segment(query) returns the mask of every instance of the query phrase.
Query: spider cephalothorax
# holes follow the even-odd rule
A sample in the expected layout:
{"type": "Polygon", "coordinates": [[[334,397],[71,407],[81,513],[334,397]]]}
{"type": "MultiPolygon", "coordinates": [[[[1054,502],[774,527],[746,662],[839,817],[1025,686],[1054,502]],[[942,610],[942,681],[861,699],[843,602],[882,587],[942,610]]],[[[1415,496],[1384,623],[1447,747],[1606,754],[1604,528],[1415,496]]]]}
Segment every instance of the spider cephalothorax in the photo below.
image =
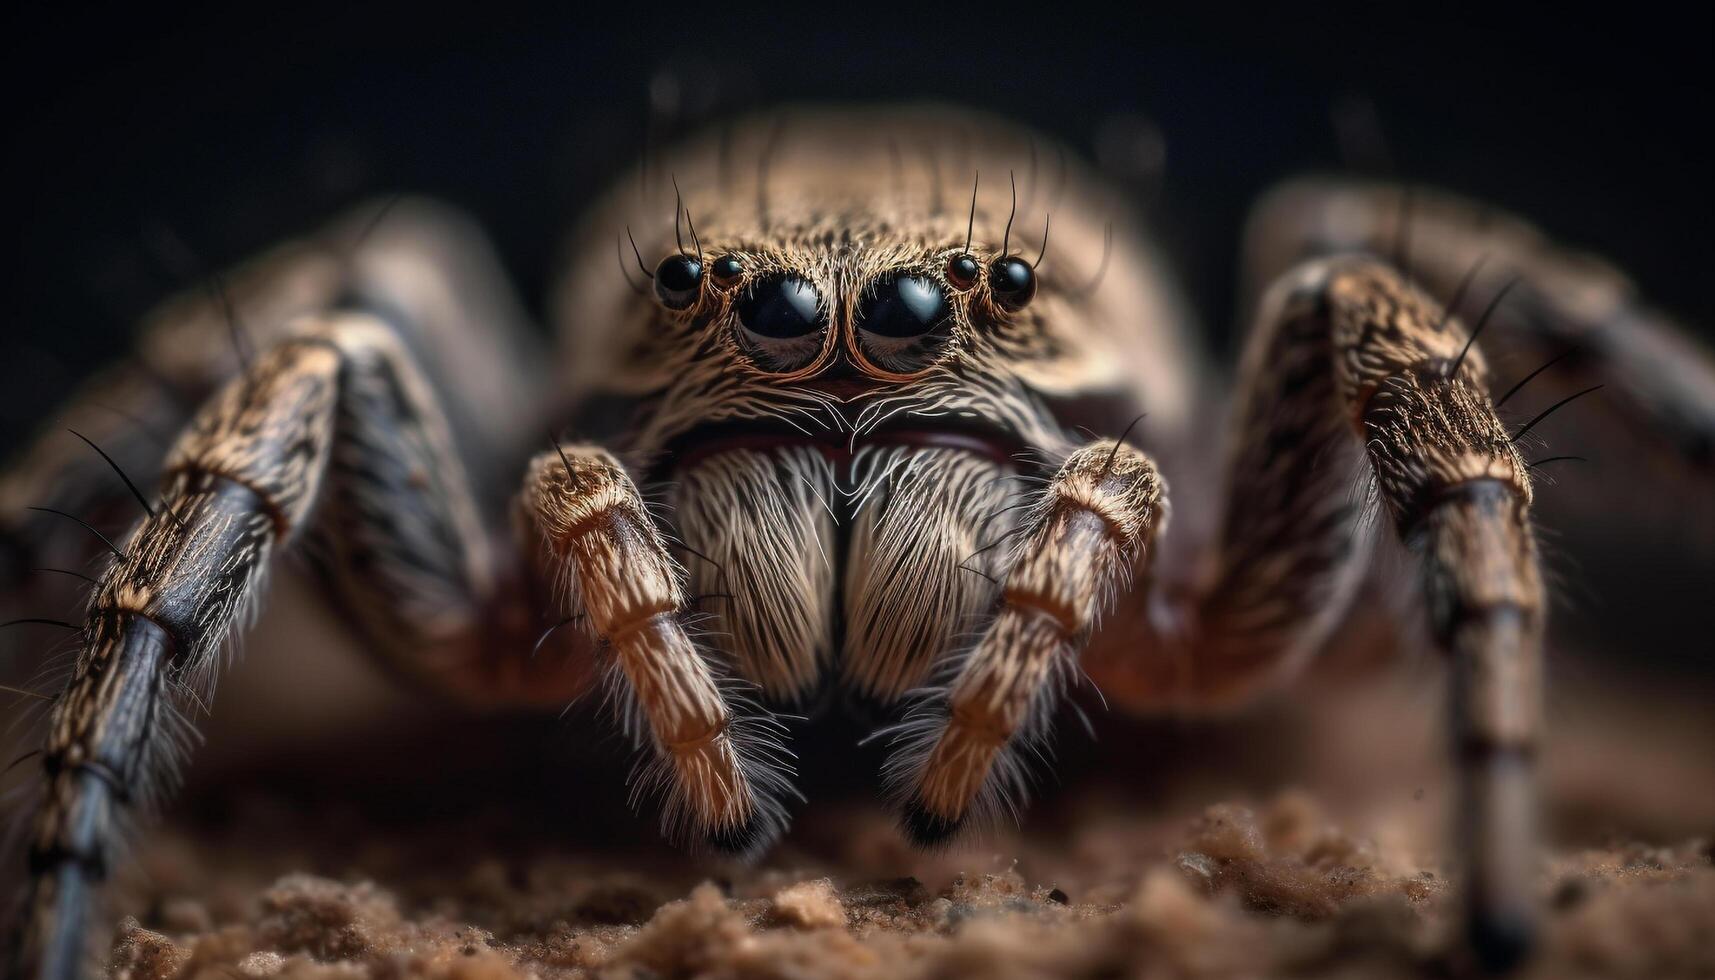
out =
{"type": "MultiPolygon", "coordinates": [[[[846,145],[847,153],[800,176],[791,201],[765,211],[749,194],[718,186],[695,148],[675,161],[672,243],[651,269],[629,226],[626,235],[638,282],[622,344],[648,382],[635,385],[629,424],[613,441],[649,478],[665,481],[692,593],[719,597],[707,643],[774,704],[797,704],[830,679],[890,706],[947,672],[997,602],[1011,542],[1032,516],[1032,481],[1046,480],[1045,460],[1064,460],[1076,446],[1055,410],[1057,402],[1106,395],[1115,416],[1136,403],[1131,393],[1077,367],[1097,346],[1082,328],[1097,264],[1062,260],[1063,279],[1040,274],[1050,225],[1044,217],[1031,261],[1019,253],[1017,179],[1010,180],[1004,209],[983,205],[976,176],[967,207],[951,208],[919,180],[878,190],[869,153],[884,149],[872,140],[854,143],[835,126],[807,145],[846,145]],[[1059,392],[1030,383],[1030,371],[1072,380],[1059,392]]],[[[1128,575],[1144,529],[1160,523],[1159,482],[1128,455],[1097,478],[1088,492],[1112,495],[1127,530],[1115,541],[1117,565],[1104,571],[1102,589],[1128,575]]],[[[943,826],[914,825],[920,836],[945,837],[970,805],[996,803],[1022,786],[1009,734],[986,746],[996,757],[974,765],[1000,773],[994,783],[977,773],[943,826]]],[[[930,764],[921,737],[947,705],[937,701],[895,732],[912,762],[889,770],[909,797],[910,770],[930,764]]],[[[1059,676],[1015,691],[1017,718],[977,722],[997,732],[1042,724],[1059,676]]],[[[1067,612],[1082,631],[1086,612],[1067,612]]]]}
{"type": "MultiPolygon", "coordinates": [[[[23,964],[56,980],[75,974],[91,890],[109,868],[126,814],[171,772],[178,706],[207,696],[222,642],[254,603],[271,553],[304,541],[334,605],[395,671],[468,702],[562,707],[604,677],[645,766],[637,787],[663,791],[666,830],[740,850],[759,850],[786,828],[795,788],[782,709],[836,683],[880,704],[904,830],[920,842],[942,841],[984,813],[1018,808],[1061,692],[1085,671],[1121,706],[1150,710],[1232,704],[1290,672],[1352,615],[1375,532],[1409,544],[1432,640],[1450,656],[1471,940],[1494,963],[1517,957],[1530,936],[1531,763],[1538,739],[1543,588],[1530,521],[1530,469],[1516,444],[1541,418],[1506,426],[1476,337],[1512,286],[1497,255],[1528,276],[1511,330],[1520,345],[1590,351],[1621,390],[1646,377],[1669,379],[1626,403],[1652,429],[1707,440],[1715,419],[1707,361],[1617,286],[1566,289],[1575,262],[1520,225],[1493,221],[1458,199],[1417,196],[1411,248],[1390,263],[1371,246],[1402,239],[1393,188],[1310,182],[1276,194],[1257,214],[1248,248],[1261,298],[1222,443],[1198,425],[1208,371],[1189,343],[1185,309],[1117,198],[1045,142],[990,118],[935,111],[839,111],[753,121],[688,145],[622,183],[574,240],[556,302],[564,369],[550,377],[474,230],[440,208],[410,201],[269,255],[209,297],[170,302],[148,332],[139,373],[118,373],[61,413],[110,449],[94,462],[46,439],[5,476],[0,501],[72,514],[104,506],[105,467],[161,472],[161,496],[95,571],[75,672],[51,705],[30,839],[32,887],[17,948],[23,964]],[[164,461],[115,427],[115,414],[182,430],[164,461]],[[235,371],[211,354],[233,331],[241,309],[258,350],[235,371]],[[1173,541],[1164,471],[1187,474],[1173,541]],[[518,547],[494,547],[505,497],[518,547]],[[1460,302],[1487,292],[1486,313],[1468,328],[1460,302]],[[1608,343],[1617,322],[1652,342],[1608,343]],[[1195,484],[1222,466],[1221,486],[1195,484]]],[[[18,550],[49,539],[27,520],[17,526],[18,550]]]]}
{"type": "MultiPolygon", "coordinates": [[[[612,440],[644,474],[672,482],[669,497],[693,593],[720,596],[709,643],[776,702],[798,703],[828,677],[891,705],[922,686],[956,654],[993,606],[1015,528],[1032,502],[1025,480],[1045,478],[1044,461],[1064,459],[1075,447],[1058,405],[1102,400],[1114,431],[1135,415],[1136,394],[1110,370],[1088,370],[1104,356],[1101,330],[1087,330],[1108,233],[1087,215],[1060,233],[1089,253],[1060,257],[1061,276],[1040,272],[1048,251],[1047,174],[1029,173],[1022,206],[1016,177],[984,199],[975,173],[967,199],[955,204],[928,182],[889,169],[889,144],[858,128],[834,123],[774,149],[770,173],[723,183],[709,144],[672,160],[673,222],[659,221],[649,241],[667,253],[651,266],[628,225],[621,257],[651,281],[612,301],[628,310],[617,351],[633,352],[617,373],[603,371],[603,388],[628,388],[634,408],[612,440]],[[763,180],[794,186],[791,198],[767,207],[763,180]],[[1020,211],[1043,215],[1034,240],[1022,241],[1020,211]]],[[[603,282],[574,281],[565,293],[579,309],[615,292],[611,272],[603,282]]]]}

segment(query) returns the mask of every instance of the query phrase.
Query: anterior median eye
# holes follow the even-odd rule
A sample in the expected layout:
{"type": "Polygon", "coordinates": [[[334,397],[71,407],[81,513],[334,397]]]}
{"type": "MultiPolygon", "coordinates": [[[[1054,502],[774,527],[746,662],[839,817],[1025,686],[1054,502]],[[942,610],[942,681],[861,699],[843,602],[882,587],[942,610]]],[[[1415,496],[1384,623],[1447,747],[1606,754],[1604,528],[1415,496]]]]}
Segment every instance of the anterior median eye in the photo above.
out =
{"type": "Polygon", "coordinates": [[[895,275],[880,280],[860,301],[856,322],[858,344],[864,358],[874,367],[899,374],[912,374],[929,366],[941,353],[951,332],[951,309],[940,284],[925,276],[895,275]]]}
{"type": "Polygon", "coordinates": [[[858,327],[878,336],[893,338],[916,337],[933,331],[947,319],[948,306],[940,286],[931,279],[914,276],[901,276],[880,282],[871,294],[865,297],[859,311],[858,327]]]}
{"type": "Polygon", "coordinates": [[[780,276],[763,280],[745,294],[738,305],[739,318],[744,327],[751,332],[766,338],[785,338],[796,337],[819,330],[821,326],[819,311],[820,297],[813,286],[798,277],[780,276]]]}
{"type": "Polygon", "coordinates": [[[776,275],[761,280],[743,294],[736,305],[743,338],[759,364],[766,369],[776,371],[792,371],[807,366],[820,352],[826,319],[819,294],[813,285],[795,276],[776,275]]]}

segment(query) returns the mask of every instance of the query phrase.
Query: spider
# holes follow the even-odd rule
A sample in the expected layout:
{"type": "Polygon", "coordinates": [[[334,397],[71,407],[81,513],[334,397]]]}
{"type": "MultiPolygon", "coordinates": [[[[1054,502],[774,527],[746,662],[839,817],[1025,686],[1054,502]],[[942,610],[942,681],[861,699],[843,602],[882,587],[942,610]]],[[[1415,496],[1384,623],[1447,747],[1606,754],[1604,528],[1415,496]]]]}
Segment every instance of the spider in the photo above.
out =
{"type": "Polygon", "coordinates": [[[1526,954],[1533,925],[1534,756],[1542,734],[1544,587],[1531,520],[1533,430],[1597,383],[1512,423],[1500,412],[1540,371],[1498,394],[1484,349],[1492,341],[1584,360],[1621,406],[1688,451],[1708,451],[1715,372],[1674,325],[1638,304],[1616,275],[1503,216],[1454,197],[1385,184],[1299,179],[1260,203],[1245,242],[1255,321],[1235,376],[1225,435],[1208,431],[1215,376],[1194,344],[1185,302],[1120,198],[1048,140],[986,115],[916,109],[803,112],[736,123],[663,155],[614,189],[575,236],[555,298],[561,354],[544,359],[475,227],[440,204],[399,199],[278,249],[151,316],[136,361],[96,381],[63,412],[78,438],[55,432],[23,454],[0,487],[14,548],[70,563],[91,540],[43,530],[138,504],[147,512],[123,538],[105,539],[96,573],[69,683],[50,699],[29,839],[29,886],[14,945],[23,975],[63,979],[79,973],[95,891],[116,860],[128,818],[162,798],[191,733],[180,709],[211,698],[222,647],[246,623],[275,552],[301,546],[338,611],[391,672],[467,703],[560,708],[601,684],[641,756],[633,793],[657,793],[666,834],[757,853],[785,831],[796,795],[785,715],[833,683],[891,712],[885,770],[906,836],[928,846],[1021,804],[1067,688],[1087,678],[1129,711],[1187,711],[1238,705],[1294,673],[1355,615],[1378,542],[1403,544],[1425,602],[1428,636],[1448,656],[1468,942],[1494,967],[1526,954]],[[177,427],[165,452],[137,432],[177,427]],[[159,471],[154,498],[129,477],[159,471]]]}

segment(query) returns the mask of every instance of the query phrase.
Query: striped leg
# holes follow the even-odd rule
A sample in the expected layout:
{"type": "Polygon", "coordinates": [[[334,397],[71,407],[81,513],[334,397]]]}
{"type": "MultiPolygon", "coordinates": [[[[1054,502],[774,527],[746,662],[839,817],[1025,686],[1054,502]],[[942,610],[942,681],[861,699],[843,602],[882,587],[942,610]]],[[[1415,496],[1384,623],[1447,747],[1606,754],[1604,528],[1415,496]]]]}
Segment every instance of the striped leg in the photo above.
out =
{"type": "Polygon", "coordinates": [[[45,606],[25,590],[47,591],[32,573],[36,565],[79,569],[91,555],[86,537],[67,533],[64,520],[31,507],[46,507],[77,515],[100,527],[135,515],[134,505],[104,459],[64,429],[83,433],[141,486],[155,481],[168,444],[195,409],[239,371],[243,361],[285,339],[298,318],[336,308],[370,311],[395,331],[439,391],[447,392],[449,420],[480,491],[492,491],[494,504],[515,487],[494,485],[528,450],[520,440],[540,431],[547,387],[546,362],[496,259],[472,221],[445,207],[419,198],[364,205],[299,240],[283,244],[197,287],[163,301],[139,323],[136,347],[128,358],[93,377],[52,410],[42,431],[0,463],[0,603],[17,603],[5,616],[40,615],[45,606]]]}
{"type": "Polygon", "coordinates": [[[1464,327],[1388,268],[1364,260],[1329,260],[1302,265],[1277,283],[1265,299],[1243,365],[1243,393],[1235,414],[1228,498],[1217,565],[1201,589],[1187,635],[1167,644],[1173,669],[1158,676],[1092,674],[1122,700],[1217,704],[1241,699],[1318,649],[1349,606],[1362,566],[1361,530],[1367,501],[1377,501],[1418,564],[1434,640],[1452,658],[1452,741],[1463,790],[1459,826],[1465,856],[1470,934],[1476,949],[1492,966],[1515,961],[1528,947],[1533,924],[1534,756],[1541,727],[1543,592],[1530,520],[1531,488],[1524,462],[1490,403],[1486,363],[1464,327]]]}
{"type": "MultiPolygon", "coordinates": [[[[395,335],[370,317],[348,315],[305,323],[205,405],[178,440],[166,464],[163,499],[132,533],[103,575],[87,616],[82,650],[69,685],[52,707],[43,754],[44,791],[30,842],[31,887],[9,955],[15,975],[67,980],[80,974],[93,893],[116,859],[126,823],[165,793],[190,732],[179,711],[210,693],[222,644],[255,604],[272,551],[295,542],[314,513],[348,531],[326,555],[330,572],[384,657],[455,686],[478,677],[465,666],[492,637],[485,615],[490,592],[482,542],[460,465],[450,452],[443,420],[395,335]],[[457,678],[440,675],[440,664],[451,664],[457,678]]],[[[522,688],[569,697],[586,678],[573,670],[566,676],[529,678],[522,688]]]]}
{"type": "Polygon", "coordinates": [[[904,792],[906,830],[921,843],[946,840],[974,813],[1017,804],[1025,788],[1022,753],[1044,738],[1051,711],[1100,617],[1126,587],[1165,518],[1165,488],[1150,459],[1120,442],[1102,442],[1080,449],[1066,461],[1027,520],[1003,582],[998,610],[975,648],[963,660],[945,696],[924,704],[898,729],[895,749],[887,765],[887,778],[904,792]]]}
{"type": "Polygon", "coordinates": [[[1715,356],[1695,340],[1696,332],[1648,304],[1625,274],[1600,259],[1561,245],[1525,221],[1457,195],[1421,188],[1337,179],[1299,179],[1277,188],[1257,206],[1246,242],[1247,281],[1266,285],[1304,258],[1369,252],[1392,254],[1412,281],[1438,297],[1463,297],[1460,312],[1485,304],[1516,279],[1492,313],[1483,340],[1504,386],[1553,361],[1553,369],[1531,380],[1531,392],[1542,405],[1597,383],[1606,385],[1600,408],[1615,417],[1616,429],[1601,447],[1602,456],[1624,458],[1629,468],[1664,473],[1662,481],[1691,484],[1695,503],[1704,512],[1715,472],[1715,356]]]}
{"type": "Polygon", "coordinates": [[[779,724],[766,712],[750,711],[734,687],[723,688],[681,622],[688,609],[684,572],[671,556],[630,476],[610,454],[592,447],[574,446],[540,455],[531,465],[518,506],[519,520],[545,579],[559,583],[566,610],[577,609],[589,632],[614,654],[609,680],[629,734],[648,753],[637,788],[660,790],[666,798],[662,829],[669,837],[697,836],[727,850],[750,852],[771,842],[785,828],[784,798],[793,794],[779,724]]]}

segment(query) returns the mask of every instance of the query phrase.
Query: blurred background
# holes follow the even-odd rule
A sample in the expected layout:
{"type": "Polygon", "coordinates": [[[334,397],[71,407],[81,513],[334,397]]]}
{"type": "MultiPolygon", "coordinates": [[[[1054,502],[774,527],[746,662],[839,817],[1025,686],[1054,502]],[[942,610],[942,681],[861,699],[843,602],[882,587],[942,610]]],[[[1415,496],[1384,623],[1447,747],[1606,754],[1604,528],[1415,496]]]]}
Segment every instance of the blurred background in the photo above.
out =
{"type": "Polygon", "coordinates": [[[1491,5],[1472,13],[1410,5],[1285,5],[1241,13],[1218,4],[1175,4],[1144,14],[1077,14],[1061,6],[789,7],[764,13],[715,6],[601,5],[541,22],[494,10],[493,20],[450,22],[345,6],[240,4],[174,14],[134,9],[93,13],[17,4],[5,32],[8,154],[7,353],[0,366],[0,431],[9,441],[34,424],[70,383],[123,348],[133,320],[159,298],[373,194],[407,190],[445,197],[472,211],[492,233],[527,302],[539,303],[561,233],[585,204],[644,148],[698,121],[786,101],[936,98],[1004,112],[1078,147],[1136,190],[1188,282],[1217,346],[1231,336],[1238,230],[1249,203],[1275,180],[1310,169],[1354,170],[1451,187],[1527,216],[1562,240],[1603,253],[1639,279],[1645,295],[1695,324],[1715,325],[1715,295],[1705,287],[1712,251],[1709,116],[1712,15],[1707,7],[1534,14],[1491,5]]]}
{"type": "MultiPolygon", "coordinates": [[[[692,10],[624,3],[528,22],[497,9],[490,20],[449,23],[364,9],[238,4],[192,13],[12,8],[4,34],[8,194],[4,345],[0,345],[0,448],[9,456],[79,379],[128,348],[134,321],[159,299],[377,193],[421,192],[456,202],[487,226],[525,301],[539,312],[561,235],[581,209],[644,150],[702,122],[787,101],[941,99],[1008,114],[1076,146],[1137,196],[1202,313],[1210,347],[1227,364],[1233,348],[1240,226],[1252,200],[1276,181],[1306,171],[1349,171],[1446,187],[1519,213],[1564,242],[1602,254],[1636,278],[1644,295],[1708,339],[1715,320],[1710,83],[1715,16],[1710,9],[1624,7],[1534,14],[1487,5],[1479,14],[1397,3],[1342,11],[1296,4],[1240,13],[1197,2],[1141,14],[1075,14],[1062,5],[933,4],[911,11],[817,4],[764,14],[711,3],[692,10]]],[[[1657,488],[1594,465],[1545,490],[1545,532],[1558,593],[1555,675],[1578,691],[1620,679],[1637,698],[1571,723],[1574,782],[1594,795],[1629,765],[1626,753],[1598,758],[1612,732],[1651,735],[1669,763],[1660,783],[1686,785],[1709,771],[1708,728],[1649,728],[1654,705],[1693,705],[1715,693],[1705,608],[1715,577],[1709,534],[1682,534],[1685,512],[1659,513],[1657,488]],[[1594,528],[1555,514],[1554,493],[1578,494],[1580,483],[1627,514],[1594,528]]],[[[1171,766],[1255,739],[1255,729],[1173,728],[1138,740],[1137,766],[1171,766]]],[[[287,688],[318,705],[354,684],[364,668],[330,666],[324,678],[257,668],[248,686],[261,702],[287,688]]],[[[1440,709],[1431,684],[1410,690],[1416,720],[1400,735],[1432,758],[1440,709]]],[[[1274,779],[1276,758],[1314,756],[1328,747],[1305,735],[1242,770],[1274,779]]],[[[1681,834],[1715,811],[1705,793],[1694,808],[1645,829],[1681,834]]],[[[1350,722],[1400,730],[1391,707],[1350,722]]],[[[1637,812],[1591,806],[1598,817],[1640,826],[1637,812]]],[[[314,630],[293,644],[317,648],[334,640],[314,630]]],[[[0,649],[16,656],[28,638],[0,636],[0,649]]],[[[298,723],[324,732],[324,713],[298,723]]]]}

